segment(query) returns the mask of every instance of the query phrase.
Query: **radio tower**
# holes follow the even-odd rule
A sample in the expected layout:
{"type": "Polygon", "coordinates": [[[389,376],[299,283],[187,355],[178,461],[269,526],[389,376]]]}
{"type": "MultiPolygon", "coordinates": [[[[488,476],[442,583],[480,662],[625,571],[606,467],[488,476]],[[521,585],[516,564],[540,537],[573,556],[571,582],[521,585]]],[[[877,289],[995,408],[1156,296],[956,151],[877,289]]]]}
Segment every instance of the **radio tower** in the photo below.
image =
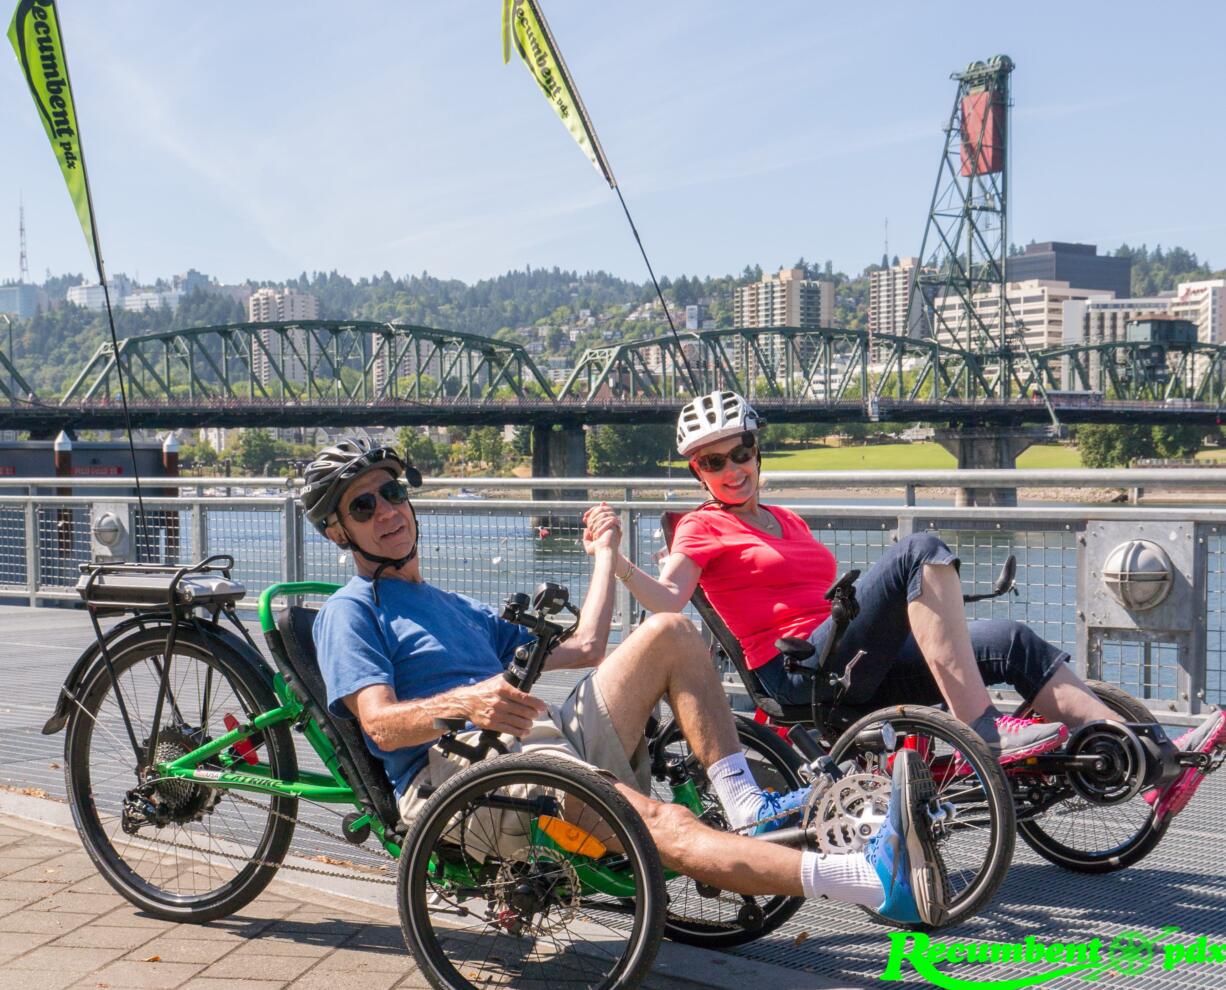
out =
{"type": "Polygon", "coordinates": [[[24,205],[22,196],[19,192],[19,245],[20,249],[19,270],[19,284],[25,284],[29,279],[29,274],[27,253],[26,232],[24,221],[24,205]]]}
{"type": "MultiPolygon", "coordinates": [[[[1008,176],[1010,77],[1015,65],[1008,56],[998,55],[986,62],[974,61],[963,71],[951,76],[959,85],[945,133],[946,137],[920,253],[921,264],[913,269],[911,293],[920,292],[929,335],[964,352],[964,367],[949,388],[961,385],[964,395],[1007,399],[1021,391],[1024,384],[1014,361],[1020,356],[1029,367],[1031,381],[1041,378],[1006,296],[1005,261],[1008,245],[1008,176]]],[[[1054,411],[1046,404],[1055,423],[1054,411]]]]}

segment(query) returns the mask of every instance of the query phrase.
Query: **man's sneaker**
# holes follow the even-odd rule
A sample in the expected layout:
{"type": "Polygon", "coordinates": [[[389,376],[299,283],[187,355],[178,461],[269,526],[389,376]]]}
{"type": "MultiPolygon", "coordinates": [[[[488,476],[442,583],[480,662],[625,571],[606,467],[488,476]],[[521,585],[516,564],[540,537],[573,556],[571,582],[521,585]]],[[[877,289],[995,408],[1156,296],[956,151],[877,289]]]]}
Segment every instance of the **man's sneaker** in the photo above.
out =
{"type": "Polygon", "coordinates": [[[935,796],[935,787],[926,764],[916,751],[903,750],[896,754],[892,776],[893,786],[885,820],[877,832],[867,842],[865,856],[881,881],[885,895],[878,912],[891,921],[906,924],[940,924],[944,916],[946,881],[944,868],[928,826],[927,806],[935,796]]]}
{"type": "Polygon", "coordinates": [[[1068,736],[1067,727],[1062,723],[1004,715],[992,707],[970,725],[971,729],[987,742],[990,749],[1003,766],[1026,758],[1048,752],[1060,746],[1068,736]]]}
{"type": "Polygon", "coordinates": [[[760,823],[751,828],[748,834],[752,836],[761,835],[788,826],[799,824],[799,816],[812,791],[812,787],[804,787],[781,795],[772,791],[762,791],[762,801],[755,819],[760,823]]]}
{"type": "MultiPolygon", "coordinates": [[[[1181,811],[1188,803],[1205,777],[1205,770],[1189,767],[1183,770],[1171,783],[1160,789],[1155,788],[1143,793],[1144,799],[1156,808],[1156,819],[1160,821],[1181,811]]],[[[1226,744],[1226,712],[1220,711],[1211,714],[1199,725],[1190,729],[1173,742],[1180,751],[1206,753],[1226,744]]]]}

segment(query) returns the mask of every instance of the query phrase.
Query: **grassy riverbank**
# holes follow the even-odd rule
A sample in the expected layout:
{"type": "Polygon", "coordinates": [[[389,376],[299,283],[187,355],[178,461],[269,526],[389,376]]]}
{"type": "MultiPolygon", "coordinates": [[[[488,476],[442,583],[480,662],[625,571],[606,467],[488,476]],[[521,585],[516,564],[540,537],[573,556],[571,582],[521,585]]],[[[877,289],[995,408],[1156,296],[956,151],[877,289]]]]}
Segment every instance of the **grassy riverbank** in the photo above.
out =
{"type": "MultiPolygon", "coordinates": [[[[764,454],[764,469],[778,471],[895,470],[952,469],[957,466],[954,457],[937,444],[923,442],[839,447],[791,447],[764,454]]],[[[1083,465],[1075,447],[1054,445],[1034,445],[1018,457],[1018,468],[1041,469],[1079,468],[1083,465]]]]}

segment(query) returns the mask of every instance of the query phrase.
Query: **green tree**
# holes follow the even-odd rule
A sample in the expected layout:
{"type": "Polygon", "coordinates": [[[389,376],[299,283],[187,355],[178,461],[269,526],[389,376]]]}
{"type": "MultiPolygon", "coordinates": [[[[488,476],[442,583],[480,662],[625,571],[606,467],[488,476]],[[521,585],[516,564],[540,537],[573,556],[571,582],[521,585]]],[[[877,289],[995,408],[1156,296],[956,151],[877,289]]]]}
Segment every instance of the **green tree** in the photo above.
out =
{"type": "Polygon", "coordinates": [[[1155,456],[1157,452],[1152,429],[1144,425],[1124,424],[1083,424],[1075,428],[1074,439],[1084,465],[1091,468],[1126,467],[1135,459],[1155,456]]]}
{"type": "Polygon", "coordinates": [[[429,436],[412,427],[402,427],[398,434],[398,445],[403,455],[424,474],[429,475],[439,474],[443,466],[446,452],[432,441],[429,436]]]}
{"type": "Polygon", "coordinates": [[[624,476],[655,475],[661,473],[661,463],[674,455],[675,432],[672,426],[665,424],[646,424],[642,425],[600,425],[587,433],[588,470],[595,476],[624,476]]]}
{"type": "Polygon", "coordinates": [[[485,426],[472,429],[465,444],[464,454],[466,461],[485,464],[496,471],[500,468],[505,448],[501,429],[493,426],[485,426]]]}
{"type": "Polygon", "coordinates": [[[1193,457],[1202,447],[1205,433],[1205,428],[1191,424],[1160,424],[1151,428],[1156,451],[1159,457],[1173,459],[1181,459],[1193,457]]]}
{"type": "Polygon", "coordinates": [[[219,461],[220,457],[217,451],[209,443],[187,443],[181,448],[180,457],[182,466],[186,469],[214,467],[219,461]]]}
{"type": "Polygon", "coordinates": [[[250,473],[262,473],[272,460],[288,453],[288,445],[277,440],[265,429],[247,429],[242,431],[238,444],[237,451],[239,462],[242,469],[250,473]]]}

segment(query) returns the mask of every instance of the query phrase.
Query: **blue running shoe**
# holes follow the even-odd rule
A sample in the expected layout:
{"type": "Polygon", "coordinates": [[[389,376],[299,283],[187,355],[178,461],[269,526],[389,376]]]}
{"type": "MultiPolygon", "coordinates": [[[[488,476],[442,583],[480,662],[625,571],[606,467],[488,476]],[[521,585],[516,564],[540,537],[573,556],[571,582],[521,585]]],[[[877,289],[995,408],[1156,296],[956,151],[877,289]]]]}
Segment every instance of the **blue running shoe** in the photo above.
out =
{"type": "Polygon", "coordinates": [[[812,790],[810,786],[783,794],[770,791],[762,791],[762,801],[755,820],[772,819],[755,826],[747,833],[751,836],[761,835],[781,828],[799,824],[799,814],[808,800],[812,790]],[[795,813],[787,816],[788,811],[795,813]]]}
{"type": "Polygon", "coordinates": [[[935,788],[926,764],[917,751],[903,750],[896,755],[893,771],[893,785],[885,822],[867,843],[866,856],[869,865],[874,867],[883,885],[885,896],[877,911],[889,920],[902,924],[939,925],[944,917],[944,892],[946,888],[944,868],[929,830],[925,808],[935,794],[935,788]]]}

